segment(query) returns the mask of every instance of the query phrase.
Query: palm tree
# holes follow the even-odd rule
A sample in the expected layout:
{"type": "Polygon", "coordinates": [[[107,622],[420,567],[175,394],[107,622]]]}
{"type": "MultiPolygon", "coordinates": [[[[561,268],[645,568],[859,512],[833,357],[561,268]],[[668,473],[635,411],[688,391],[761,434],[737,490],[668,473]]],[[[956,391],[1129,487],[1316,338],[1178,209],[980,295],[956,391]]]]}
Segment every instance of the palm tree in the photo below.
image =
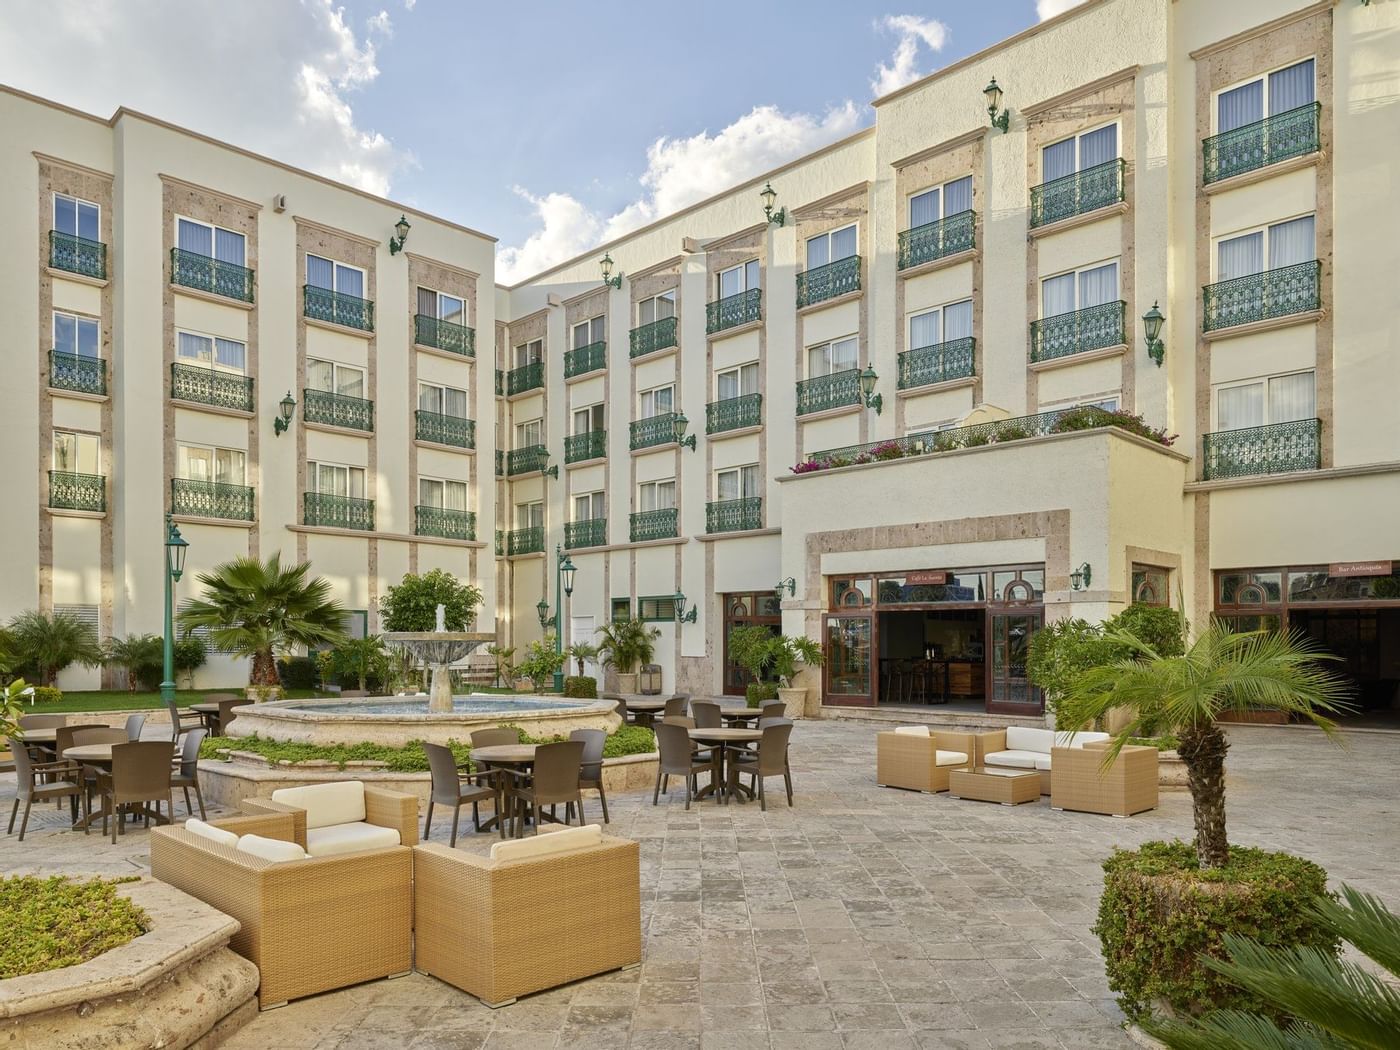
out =
{"type": "Polygon", "coordinates": [[[585,641],[577,641],[568,646],[567,655],[576,661],[579,677],[584,675],[586,662],[596,659],[600,653],[597,647],[585,641]]]}
{"type": "Polygon", "coordinates": [[[1216,719],[1250,710],[1272,710],[1307,719],[1332,736],[1337,727],[1327,716],[1347,710],[1345,685],[1319,662],[1333,659],[1302,637],[1268,631],[1236,633],[1216,621],[1180,656],[1162,656],[1128,632],[1114,632],[1109,636],[1138,655],[1087,670],[1071,681],[1057,711],[1057,729],[1071,732],[1089,729],[1113,708],[1122,707],[1132,716],[1106,750],[1105,763],[1110,765],[1129,738],[1157,734],[1174,734],[1180,741],[1177,751],[1186,767],[1193,804],[1197,854],[1201,869],[1224,867],[1230,854],[1226,832],[1224,763],[1229,744],[1216,719]]]}
{"type": "Polygon", "coordinates": [[[104,662],[126,670],[128,691],[135,693],[138,683],[147,686],[153,673],[158,676],[163,672],[163,639],[153,634],[130,634],[124,638],[118,637],[109,638],[104,648],[104,662]]]}
{"type": "Polygon", "coordinates": [[[188,601],[180,613],[180,626],[187,630],[208,627],[214,647],[251,658],[250,679],[251,686],[277,687],[280,683],[276,663],[276,655],[298,646],[337,645],[345,639],[346,608],[330,598],[330,584],[322,577],[311,578],[309,562],[283,569],[278,552],[264,562],[247,557],[232,560],[197,578],[205,589],[204,597],[188,601]]]}
{"type": "Polygon", "coordinates": [[[62,612],[47,616],[35,609],[17,615],[9,624],[9,634],[19,668],[34,668],[40,686],[52,685],[58,673],[73,663],[95,668],[103,662],[103,652],[95,631],[90,626],[71,614],[62,612]]]}
{"type": "Polygon", "coordinates": [[[654,657],[655,648],[654,643],[660,636],[659,629],[649,627],[638,618],[615,621],[595,629],[600,636],[598,650],[605,666],[613,667],[621,674],[632,674],[639,664],[649,663],[654,657]]]}

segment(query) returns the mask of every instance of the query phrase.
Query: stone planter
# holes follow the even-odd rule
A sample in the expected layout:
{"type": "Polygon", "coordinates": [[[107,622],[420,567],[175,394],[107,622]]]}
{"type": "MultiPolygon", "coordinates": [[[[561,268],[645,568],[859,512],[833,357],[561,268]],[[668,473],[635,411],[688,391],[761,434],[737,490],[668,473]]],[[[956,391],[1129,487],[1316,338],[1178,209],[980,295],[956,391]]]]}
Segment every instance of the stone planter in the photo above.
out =
{"type": "Polygon", "coordinates": [[[1159,752],[1159,790],[1184,791],[1189,789],[1187,770],[1184,762],[1175,750],[1164,750],[1159,752]]]}
{"type": "Polygon", "coordinates": [[[636,695],[638,691],[638,686],[639,676],[635,673],[618,673],[617,677],[618,683],[618,692],[630,695],[636,695]]]}
{"type": "Polygon", "coordinates": [[[285,698],[284,690],[279,686],[250,686],[245,689],[245,696],[250,703],[258,703],[279,701],[285,698]]]}
{"type": "Polygon", "coordinates": [[[792,719],[806,717],[806,704],[809,691],[805,688],[778,688],[778,696],[784,703],[786,717],[792,719]]]}
{"type": "Polygon", "coordinates": [[[533,680],[528,678],[521,678],[516,680],[513,687],[516,693],[521,694],[529,694],[535,691],[533,680]]]}

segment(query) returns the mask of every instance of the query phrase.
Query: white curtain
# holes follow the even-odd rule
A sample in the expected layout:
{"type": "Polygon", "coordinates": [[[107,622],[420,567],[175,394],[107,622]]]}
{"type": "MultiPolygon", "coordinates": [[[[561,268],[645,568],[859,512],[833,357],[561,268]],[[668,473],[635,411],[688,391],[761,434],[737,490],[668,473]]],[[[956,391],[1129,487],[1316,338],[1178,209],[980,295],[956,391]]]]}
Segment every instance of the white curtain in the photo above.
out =
{"type": "Polygon", "coordinates": [[[419,401],[418,406],[420,410],[437,413],[442,413],[442,388],[437,387],[426,384],[420,384],[419,401]]]}
{"type": "Polygon", "coordinates": [[[354,268],[335,264],[335,288],[339,292],[359,298],[364,298],[364,276],[362,272],[354,268]]]}
{"type": "Polygon", "coordinates": [[[244,235],[221,229],[215,228],[214,233],[214,257],[219,260],[241,266],[245,265],[245,240],[244,235]]]}
{"type": "Polygon", "coordinates": [[[308,254],[306,258],[306,274],[307,284],[317,288],[330,289],[334,288],[334,264],[329,260],[308,254]]]}
{"type": "Polygon", "coordinates": [[[740,471],[742,490],[742,495],[746,498],[754,497],[759,495],[759,478],[757,466],[743,466],[740,471]]]}
{"type": "Polygon", "coordinates": [[[177,246],[182,250],[196,253],[208,257],[213,256],[213,232],[210,227],[183,219],[179,219],[177,225],[177,246]]]}
{"type": "Polygon", "coordinates": [[[755,362],[741,366],[740,374],[739,395],[758,393],[758,366],[755,362]]]}
{"type": "Polygon", "coordinates": [[[832,232],[831,257],[832,261],[848,258],[857,254],[857,227],[852,226],[832,232]]]}
{"type": "Polygon", "coordinates": [[[307,360],[307,383],[311,389],[323,391],[330,391],[334,390],[333,377],[333,366],[330,362],[315,360],[307,360]]]}
{"type": "Polygon", "coordinates": [[[1263,108],[1263,81],[1259,80],[1221,93],[1217,99],[1217,133],[1227,132],[1262,119],[1264,115],[1263,108]]]}
{"type": "Polygon", "coordinates": [[[940,311],[934,310],[911,316],[909,322],[909,349],[916,349],[932,346],[942,342],[941,334],[940,311]]]}
{"type": "Polygon", "coordinates": [[[970,175],[956,181],[948,183],[943,187],[944,199],[944,216],[950,216],[972,209],[972,179],[970,175]]]}
{"type": "Polygon", "coordinates": [[[812,269],[827,264],[830,260],[830,241],[828,235],[824,234],[817,237],[812,238],[807,241],[807,269],[812,269]]]}
{"type": "Polygon", "coordinates": [[[1079,296],[1078,307],[1082,309],[1116,301],[1118,297],[1118,266],[1116,262],[1084,271],[1079,274],[1079,296]]]}
{"type": "Polygon", "coordinates": [[[950,341],[972,337],[972,331],[973,305],[971,299],[962,302],[949,305],[943,308],[943,315],[944,341],[950,341]]]}
{"type": "Polygon", "coordinates": [[[337,392],[341,394],[356,397],[364,397],[364,373],[357,369],[341,368],[336,370],[337,392]]]}
{"type": "Polygon", "coordinates": [[[1217,281],[1224,281],[1259,273],[1264,269],[1263,240],[1263,233],[1252,233],[1243,236],[1219,241],[1217,247],[1217,281]]]}
{"type": "Polygon", "coordinates": [[[1247,385],[1224,388],[1217,391],[1217,428],[1222,431],[1259,426],[1264,424],[1264,390],[1262,382],[1247,385]]]}
{"type": "Polygon", "coordinates": [[[444,496],[444,504],[447,509],[464,511],[468,509],[468,487],[465,482],[444,482],[443,488],[444,496]]]}
{"type": "Polygon", "coordinates": [[[739,396],[739,373],[735,371],[720,373],[717,379],[717,400],[726,400],[739,396]]]}
{"type": "Polygon", "coordinates": [[[830,347],[830,369],[832,373],[850,370],[857,367],[857,360],[858,342],[855,337],[833,342],[830,347]]]}
{"type": "Polygon", "coordinates": [[[463,419],[468,418],[468,404],[466,391],[454,388],[445,388],[443,392],[444,398],[444,414],[463,419]]]}
{"type": "Polygon", "coordinates": [[[467,317],[464,301],[452,296],[442,295],[439,299],[438,306],[440,318],[453,324],[466,325],[467,317]]]}
{"type": "MultiPolygon", "coordinates": [[[[655,320],[661,320],[675,316],[675,292],[669,292],[655,299],[655,320]]],[[[595,341],[600,341],[604,338],[603,329],[603,317],[598,317],[593,320],[596,331],[595,341]]]]}
{"type": "Polygon", "coordinates": [[[1042,173],[1042,181],[1047,182],[1075,173],[1075,140],[1072,138],[1043,148],[1042,173]]]}
{"type": "Polygon", "coordinates": [[[224,484],[244,485],[245,481],[245,455],[241,450],[217,449],[215,456],[215,481],[224,484]]]}
{"type": "Polygon", "coordinates": [[[438,318],[438,293],[428,288],[418,287],[417,292],[417,312],[421,315],[432,318],[438,318]]]}
{"type": "Polygon", "coordinates": [[[1275,423],[1316,418],[1314,372],[1306,372],[1276,377],[1269,379],[1269,422],[1275,423]]]}
{"type": "Polygon", "coordinates": [[[1309,60],[1275,72],[1269,75],[1269,113],[1275,115],[1313,103],[1315,97],[1314,74],[1314,60],[1309,60]]]}
{"type": "Polygon", "coordinates": [[[1042,317],[1050,317],[1071,312],[1075,309],[1075,274],[1067,274],[1042,280],[1042,317]]]}
{"type": "Polygon", "coordinates": [[[717,500],[721,501],[739,498],[739,472],[732,470],[719,473],[717,477],[717,500]]]}
{"type": "MultiPolygon", "coordinates": [[[[207,364],[212,362],[212,354],[211,341],[206,337],[180,331],[177,335],[177,356],[186,360],[207,364]]],[[[308,376],[312,367],[317,362],[308,362],[308,376]]]]}
{"type": "Polygon", "coordinates": [[[909,203],[909,225],[911,229],[930,224],[940,219],[940,191],[937,187],[911,197],[909,203]]]}
{"type": "Polygon", "coordinates": [[[442,507],[443,482],[433,479],[419,478],[419,506],[438,508],[442,507]]]}
{"type": "Polygon", "coordinates": [[[743,290],[743,268],[737,268],[723,272],[719,276],[719,298],[725,298],[737,294],[743,290]]]}
{"type": "Polygon", "coordinates": [[[242,373],[246,371],[246,348],[244,343],[229,339],[216,338],[214,363],[222,368],[242,373]]]}
{"type": "Polygon", "coordinates": [[[1316,256],[1314,231],[1315,225],[1314,216],[1306,216],[1271,226],[1269,230],[1269,269],[1275,269],[1314,260],[1316,256]]]}
{"type": "Polygon", "coordinates": [[[1117,125],[1110,125],[1080,137],[1079,142],[1080,157],[1079,162],[1079,171],[1112,161],[1118,157],[1117,140],[1117,125]]]}

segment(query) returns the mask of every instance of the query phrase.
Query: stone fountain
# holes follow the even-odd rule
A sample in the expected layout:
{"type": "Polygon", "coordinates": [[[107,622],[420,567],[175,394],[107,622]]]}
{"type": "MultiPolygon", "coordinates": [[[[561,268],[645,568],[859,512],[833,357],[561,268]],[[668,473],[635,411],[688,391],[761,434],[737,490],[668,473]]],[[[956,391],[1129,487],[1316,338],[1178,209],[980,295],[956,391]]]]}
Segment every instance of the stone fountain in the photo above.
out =
{"type": "Polygon", "coordinates": [[[388,632],[381,636],[387,645],[404,649],[432,668],[428,710],[432,712],[453,712],[453,694],[449,666],[466,657],[482,645],[496,642],[495,634],[478,632],[450,632],[445,629],[445,605],[439,604],[436,609],[436,624],[433,632],[388,632]]]}

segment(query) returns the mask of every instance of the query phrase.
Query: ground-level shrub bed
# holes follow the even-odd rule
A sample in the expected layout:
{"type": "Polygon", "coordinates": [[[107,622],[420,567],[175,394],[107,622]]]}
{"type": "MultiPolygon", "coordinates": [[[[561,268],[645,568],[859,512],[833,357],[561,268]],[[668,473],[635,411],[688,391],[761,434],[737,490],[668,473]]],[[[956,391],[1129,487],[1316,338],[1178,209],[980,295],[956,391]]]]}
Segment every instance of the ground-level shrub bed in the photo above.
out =
{"type": "Polygon", "coordinates": [[[61,876],[49,877],[18,876],[0,879],[0,931],[0,980],[76,965],[128,943],[149,930],[149,919],[143,910],[115,892],[116,885],[133,879],[73,881],[61,876]]]}

